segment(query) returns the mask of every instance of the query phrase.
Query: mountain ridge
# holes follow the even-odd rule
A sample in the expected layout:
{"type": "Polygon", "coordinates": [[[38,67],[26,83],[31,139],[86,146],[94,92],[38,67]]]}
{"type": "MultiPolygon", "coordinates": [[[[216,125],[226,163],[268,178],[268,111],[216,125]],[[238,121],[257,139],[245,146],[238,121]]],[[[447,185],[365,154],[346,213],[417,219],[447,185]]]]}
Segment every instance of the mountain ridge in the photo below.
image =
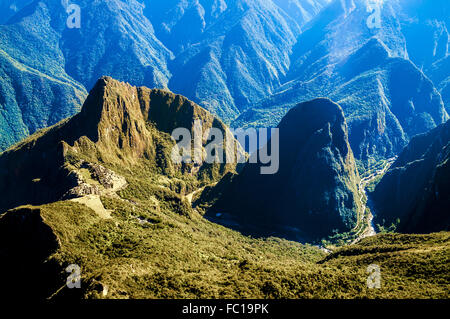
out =
{"type": "Polygon", "coordinates": [[[352,147],[358,160],[365,161],[372,157],[379,158],[389,158],[401,151],[411,137],[416,134],[425,132],[444,122],[448,117],[447,111],[440,95],[427,76],[408,60],[391,56],[385,45],[379,39],[373,38],[358,50],[335,66],[332,77],[325,73],[305,82],[299,81],[292,81],[280,89],[278,93],[267,99],[254,108],[246,111],[235,121],[234,126],[274,126],[291,107],[300,101],[304,101],[319,96],[327,96],[336,101],[343,107],[350,129],[350,138],[352,147]],[[404,90],[402,82],[409,81],[408,90],[404,90]]]}
{"type": "Polygon", "coordinates": [[[450,221],[448,213],[450,190],[448,183],[449,178],[450,138],[450,120],[429,132],[415,136],[400,154],[396,161],[377,185],[371,196],[373,200],[375,209],[375,222],[383,226],[389,226],[397,223],[397,231],[409,233],[427,233],[442,230],[448,230],[450,226],[450,221]]]}
{"type": "MultiPolygon", "coordinates": [[[[222,217],[216,218],[216,212],[230,217],[251,228],[257,228],[256,233],[275,233],[302,241],[322,239],[332,235],[335,228],[342,232],[350,231],[356,225],[361,208],[358,199],[358,191],[359,177],[352,151],[348,143],[347,125],[341,107],[328,99],[321,98],[300,104],[290,110],[279,124],[279,171],[272,175],[260,175],[260,163],[256,164],[249,163],[227,185],[219,184],[217,191],[222,193],[206,214],[216,222],[223,223],[222,217]]],[[[270,140],[262,153],[266,154],[272,144],[270,140]]]]}
{"type": "MultiPolygon", "coordinates": [[[[18,11],[3,28],[0,46],[9,56],[47,76],[62,78],[77,88],[81,88],[85,97],[100,76],[107,75],[134,85],[170,89],[188,97],[228,123],[248,104],[267,95],[280,84],[280,78],[287,72],[289,56],[288,52],[300,30],[301,22],[296,22],[282,9],[269,1],[216,1],[216,3],[172,1],[169,6],[160,1],[125,1],[113,0],[106,2],[76,1],[81,10],[81,28],[67,28],[66,23],[68,16],[61,2],[54,0],[41,0],[34,2],[18,11]],[[182,45],[180,49],[171,44],[171,37],[182,45]],[[29,37],[38,30],[38,38],[29,37]],[[256,29],[258,36],[253,35],[256,29]],[[153,12],[161,12],[156,16],[153,12]],[[188,28],[187,23],[193,26],[188,28]]],[[[7,124],[1,125],[7,139],[0,144],[2,150],[41,128],[52,125],[69,115],[75,114],[81,105],[81,101],[72,102],[73,107],[69,113],[58,114],[58,108],[65,109],[67,102],[55,101],[52,120],[36,125],[24,124],[25,134],[18,135],[8,131],[7,124]]],[[[16,87],[9,87],[0,94],[11,100],[6,106],[24,103],[15,97],[16,87]]],[[[21,72],[9,72],[2,77],[3,85],[8,87],[8,81],[21,81],[21,72]]],[[[7,112],[27,117],[29,110],[15,107],[7,112]]],[[[32,102],[32,106],[37,108],[44,103],[48,103],[43,95],[32,102]]],[[[321,5],[311,6],[312,15],[319,11],[321,5]]],[[[2,0],[5,6],[14,5],[14,0],[2,0]]]]}
{"type": "MultiPolygon", "coordinates": [[[[0,176],[2,191],[5,195],[0,203],[0,211],[24,204],[39,204],[60,199],[72,189],[85,184],[86,179],[79,176],[88,165],[106,165],[114,170],[126,171],[134,167],[143,167],[143,172],[159,175],[178,176],[187,181],[182,183],[184,188],[195,187],[196,180],[208,183],[235,168],[236,160],[225,163],[174,164],[171,159],[171,153],[175,143],[170,136],[171,128],[167,123],[177,119],[173,115],[178,113],[178,122],[172,125],[183,124],[192,131],[195,119],[201,119],[204,132],[212,127],[218,128],[225,134],[226,126],[199,106],[182,97],[169,92],[156,89],[139,88],[114,80],[109,77],[103,77],[96,84],[87,98],[80,113],[54,126],[39,132],[6,151],[0,154],[0,176]],[[19,181],[21,186],[12,188],[7,185],[19,181]],[[196,178],[191,177],[194,171],[196,178]]],[[[203,136],[202,143],[202,151],[207,142],[203,136]]],[[[238,153],[241,149],[235,144],[238,153]]]]}

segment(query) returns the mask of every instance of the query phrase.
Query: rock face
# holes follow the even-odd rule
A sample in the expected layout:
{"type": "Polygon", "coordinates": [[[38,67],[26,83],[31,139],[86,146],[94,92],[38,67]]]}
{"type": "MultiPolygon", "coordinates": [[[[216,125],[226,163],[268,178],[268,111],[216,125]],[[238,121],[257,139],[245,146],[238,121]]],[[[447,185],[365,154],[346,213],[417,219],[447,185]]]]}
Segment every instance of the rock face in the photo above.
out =
{"type": "Polygon", "coordinates": [[[229,187],[208,214],[213,217],[217,212],[231,215],[240,222],[259,229],[259,233],[266,234],[277,231],[283,235],[292,231],[296,232],[297,239],[306,240],[316,240],[332,234],[333,230],[347,231],[355,226],[359,207],[357,186],[359,179],[351,149],[348,142],[346,122],[341,107],[327,99],[318,99],[300,104],[288,112],[279,125],[280,167],[275,175],[260,175],[260,164],[247,164],[239,175],[234,178],[229,187]]]}
{"type": "Polygon", "coordinates": [[[401,232],[416,233],[425,233],[450,229],[450,121],[427,133],[414,137],[382,179],[371,196],[375,206],[375,223],[388,226],[400,219],[397,230],[401,232]]]}
{"type": "MultiPolygon", "coordinates": [[[[212,127],[217,128],[226,136],[226,126],[202,108],[183,97],[167,91],[142,87],[138,88],[112,79],[107,76],[99,80],[86,100],[80,113],[50,128],[37,133],[26,140],[0,155],[0,212],[24,204],[40,204],[56,201],[66,196],[97,194],[99,190],[86,184],[86,179],[81,177],[79,172],[83,169],[90,172],[89,177],[97,180],[97,184],[107,189],[111,187],[114,173],[97,164],[102,163],[111,167],[135,167],[140,165],[150,172],[171,176],[176,174],[195,175],[198,180],[206,179],[213,180],[234,169],[237,162],[209,164],[204,163],[192,164],[174,164],[171,159],[172,148],[175,144],[170,135],[175,127],[181,127],[192,131],[195,120],[202,121],[203,134],[212,127]]],[[[206,146],[207,140],[204,135],[202,146],[206,146]]]]}

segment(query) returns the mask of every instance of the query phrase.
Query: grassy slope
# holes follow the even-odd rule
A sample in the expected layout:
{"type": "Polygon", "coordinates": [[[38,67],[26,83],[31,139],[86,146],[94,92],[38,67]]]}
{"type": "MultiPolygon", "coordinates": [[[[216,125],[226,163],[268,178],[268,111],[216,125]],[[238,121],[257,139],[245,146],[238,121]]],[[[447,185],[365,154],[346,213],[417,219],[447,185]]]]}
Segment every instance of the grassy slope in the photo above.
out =
{"type": "MultiPolygon", "coordinates": [[[[311,298],[449,298],[450,285],[448,256],[450,256],[449,233],[441,233],[429,235],[380,235],[362,240],[359,244],[345,247],[330,255],[315,247],[275,238],[257,239],[246,237],[237,232],[209,222],[192,209],[183,195],[203,184],[182,174],[169,177],[160,173],[146,162],[133,167],[120,167],[119,163],[111,163],[107,166],[126,178],[128,187],[118,192],[121,198],[101,197],[106,209],[111,210],[112,219],[104,219],[86,206],[69,201],[58,202],[41,206],[41,215],[57,236],[62,246],[51,258],[63,266],[75,263],[82,267],[83,287],[82,296],[89,298],[311,298]],[[367,266],[373,263],[380,265],[382,273],[382,289],[370,289],[366,288],[367,266]]],[[[54,298],[72,294],[64,287],[67,273],[61,272],[60,288],[54,298]]],[[[28,140],[30,142],[48,130],[44,130],[28,140]]]]}
{"type": "MultiPolygon", "coordinates": [[[[157,142],[152,149],[158,152],[147,159],[134,161],[129,148],[116,146],[111,136],[95,145],[85,137],[67,151],[65,162],[75,168],[79,160],[102,163],[127,179],[129,186],[119,192],[120,197],[102,197],[103,206],[110,210],[112,218],[105,219],[84,205],[70,201],[58,202],[41,206],[41,215],[59,239],[60,247],[50,258],[64,266],[75,263],[82,267],[83,285],[83,296],[90,298],[236,298],[327,298],[390,297],[406,298],[449,297],[449,232],[424,236],[416,235],[382,235],[364,240],[357,245],[342,248],[330,257],[318,248],[275,238],[253,239],[208,221],[192,210],[183,195],[197,188],[215,181],[215,177],[196,180],[193,175],[171,172],[165,161],[169,158],[166,152],[171,146],[166,134],[148,126],[148,134],[157,142]],[[366,267],[373,263],[380,264],[382,271],[382,289],[370,291],[366,286],[366,267]]],[[[22,149],[29,155],[31,151],[25,146],[38,143],[40,136],[47,136],[65,124],[60,124],[52,129],[44,129],[9,151],[13,152],[22,149]]],[[[112,115],[102,122],[102,128],[109,127],[116,117],[112,115]]],[[[71,294],[66,291],[64,279],[56,296],[71,294]]],[[[67,274],[63,271],[60,278],[66,278],[67,274]]]]}
{"type": "MultiPolygon", "coordinates": [[[[102,219],[96,213],[84,206],[73,202],[58,202],[40,207],[43,218],[51,227],[61,242],[61,247],[52,257],[64,266],[75,262],[82,267],[83,295],[89,298],[104,298],[102,291],[107,289],[107,298],[338,298],[448,298],[450,285],[448,256],[450,234],[445,232],[428,235],[380,235],[362,240],[359,244],[345,247],[328,256],[318,248],[274,238],[264,239],[254,239],[205,220],[195,213],[188,216],[173,213],[151,201],[142,200],[126,201],[120,199],[102,198],[104,206],[113,211],[111,219],[102,219]],[[382,274],[382,289],[366,289],[366,267],[373,263],[380,265],[382,274]],[[148,223],[141,224],[136,217],[144,218],[148,223]]],[[[64,296],[64,288],[58,293],[64,296]]]]}
{"type": "MultiPolygon", "coordinates": [[[[120,162],[106,165],[127,179],[129,186],[118,192],[120,198],[101,197],[106,209],[111,210],[112,219],[103,219],[95,212],[83,205],[67,201],[40,206],[43,220],[53,229],[62,246],[51,258],[64,266],[75,263],[82,267],[83,285],[83,296],[89,298],[367,298],[448,298],[450,289],[449,264],[450,249],[448,232],[429,235],[397,235],[387,234],[365,239],[358,244],[338,249],[334,254],[328,255],[319,248],[275,238],[255,239],[210,222],[191,209],[183,195],[203,184],[182,175],[169,176],[163,175],[146,162],[134,167],[121,167],[120,162]],[[382,289],[367,289],[366,284],[367,276],[366,269],[373,262],[381,267],[382,289]]],[[[65,296],[67,292],[62,280],[60,289],[55,296],[65,296]]],[[[60,278],[66,278],[68,274],[62,273],[60,278]]]]}

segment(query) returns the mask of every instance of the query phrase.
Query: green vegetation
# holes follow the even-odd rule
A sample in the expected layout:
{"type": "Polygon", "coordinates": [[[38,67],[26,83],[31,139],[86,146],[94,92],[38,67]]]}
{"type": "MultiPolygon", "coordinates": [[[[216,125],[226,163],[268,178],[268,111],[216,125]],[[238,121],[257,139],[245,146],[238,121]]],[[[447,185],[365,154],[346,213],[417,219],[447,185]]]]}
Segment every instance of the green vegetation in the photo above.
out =
{"type": "MultiPolygon", "coordinates": [[[[83,289],[84,297],[91,298],[383,298],[448,298],[450,283],[448,263],[450,232],[427,235],[409,235],[387,234],[364,239],[356,245],[343,247],[328,255],[318,248],[276,238],[258,239],[243,236],[239,233],[212,223],[195,214],[191,218],[167,211],[154,209],[144,201],[133,203],[121,199],[101,198],[105,207],[113,211],[111,219],[102,219],[96,213],[82,205],[70,202],[59,202],[41,207],[41,215],[60,240],[61,248],[50,258],[63,265],[77,263],[82,267],[83,289]],[[366,267],[374,263],[381,267],[382,289],[367,289],[366,284],[366,267]]],[[[65,294],[64,288],[52,298],[65,294]]]]}
{"type": "MultiPolygon", "coordinates": [[[[343,182],[350,184],[355,206],[365,216],[355,216],[356,227],[348,234],[333,234],[332,252],[310,245],[274,238],[253,238],[203,219],[204,210],[215,201],[233,180],[235,167],[224,165],[211,166],[175,165],[169,160],[169,152],[174,143],[170,138],[170,111],[182,123],[191,124],[198,115],[211,125],[227,128],[198,107],[175,95],[160,90],[148,91],[132,87],[104,77],[88,98],[82,111],[70,119],[40,132],[0,155],[0,175],[2,199],[10,200],[1,204],[2,211],[23,205],[0,216],[0,256],[9,262],[0,264],[1,270],[8,274],[13,286],[22,287],[17,282],[30,263],[36,273],[29,276],[44,279],[44,285],[34,284],[39,294],[51,299],[79,297],[84,298],[448,298],[450,289],[448,256],[450,232],[427,235],[409,235],[383,234],[361,240],[356,244],[339,247],[353,240],[365,231],[370,211],[359,209],[356,169],[350,151],[342,169],[348,171],[343,182]],[[77,263],[81,268],[82,288],[77,297],[67,288],[65,267],[77,263]],[[366,267],[375,263],[381,267],[382,285],[381,289],[368,289],[366,267]],[[77,200],[60,200],[69,192],[77,200]],[[139,103],[134,103],[134,93],[138,93],[139,103]]],[[[349,146],[344,138],[336,147],[349,146]]],[[[311,181],[324,176],[311,173],[311,181]]],[[[318,164],[316,158],[311,158],[309,163],[318,164]]]]}
{"type": "MultiPolygon", "coordinates": [[[[286,238],[294,238],[302,242],[315,242],[331,235],[334,228],[341,232],[348,232],[357,227],[364,213],[358,190],[359,179],[353,155],[348,140],[348,131],[343,111],[340,106],[327,99],[319,98],[308,102],[302,103],[290,110],[278,126],[280,131],[279,142],[279,170],[273,174],[261,174],[262,163],[250,163],[245,166],[239,176],[225,185],[219,184],[216,191],[223,196],[219,196],[210,191],[204,197],[205,203],[213,202],[213,206],[205,213],[207,217],[213,217],[218,213],[229,215],[245,228],[258,228],[258,235],[277,235],[286,238]]],[[[200,208],[205,209],[204,205],[199,203],[200,208]]]]}
{"type": "Polygon", "coordinates": [[[385,220],[381,221],[384,223],[380,224],[377,224],[376,226],[380,234],[381,232],[382,234],[389,233],[395,233],[395,232],[400,224],[400,218],[396,218],[398,219],[389,226],[385,226],[386,221],[385,220]]]}

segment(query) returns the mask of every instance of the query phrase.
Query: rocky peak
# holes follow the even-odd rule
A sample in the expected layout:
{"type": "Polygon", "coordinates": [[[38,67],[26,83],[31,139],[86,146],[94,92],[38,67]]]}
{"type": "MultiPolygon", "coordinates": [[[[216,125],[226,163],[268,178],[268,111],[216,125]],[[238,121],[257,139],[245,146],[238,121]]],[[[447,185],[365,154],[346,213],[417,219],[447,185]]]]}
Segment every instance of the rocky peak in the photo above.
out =
{"type": "Polygon", "coordinates": [[[265,230],[270,229],[269,233],[277,231],[279,235],[300,240],[316,240],[331,235],[333,230],[348,231],[354,227],[360,205],[358,197],[358,175],[353,154],[349,145],[347,125],[341,107],[328,99],[322,98],[299,104],[289,111],[279,125],[279,171],[272,175],[260,175],[260,164],[247,164],[240,175],[235,177],[208,214],[213,217],[216,212],[228,214],[250,228],[257,229],[259,234],[266,234],[265,230]]]}
{"type": "MultiPolygon", "coordinates": [[[[111,168],[118,167],[132,169],[145,167],[150,172],[171,176],[177,172],[186,175],[194,175],[193,178],[213,180],[230,170],[234,170],[236,163],[201,164],[194,168],[184,163],[180,165],[172,162],[171,153],[175,144],[170,135],[173,129],[179,127],[191,130],[196,120],[201,120],[204,133],[213,126],[225,132],[228,128],[219,120],[213,117],[210,113],[183,97],[164,90],[135,87],[108,77],[102,77],[97,82],[85,102],[80,113],[50,128],[37,133],[8,151],[0,155],[0,190],[5,194],[0,201],[0,210],[12,208],[22,204],[40,204],[60,199],[75,188],[75,195],[88,193],[97,194],[97,190],[86,186],[77,173],[80,163],[90,166],[98,163],[111,168]],[[20,192],[8,186],[18,181],[20,185],[20,192]]],[[[203,137],[203,147],[208,143],[203,137]]]]}

